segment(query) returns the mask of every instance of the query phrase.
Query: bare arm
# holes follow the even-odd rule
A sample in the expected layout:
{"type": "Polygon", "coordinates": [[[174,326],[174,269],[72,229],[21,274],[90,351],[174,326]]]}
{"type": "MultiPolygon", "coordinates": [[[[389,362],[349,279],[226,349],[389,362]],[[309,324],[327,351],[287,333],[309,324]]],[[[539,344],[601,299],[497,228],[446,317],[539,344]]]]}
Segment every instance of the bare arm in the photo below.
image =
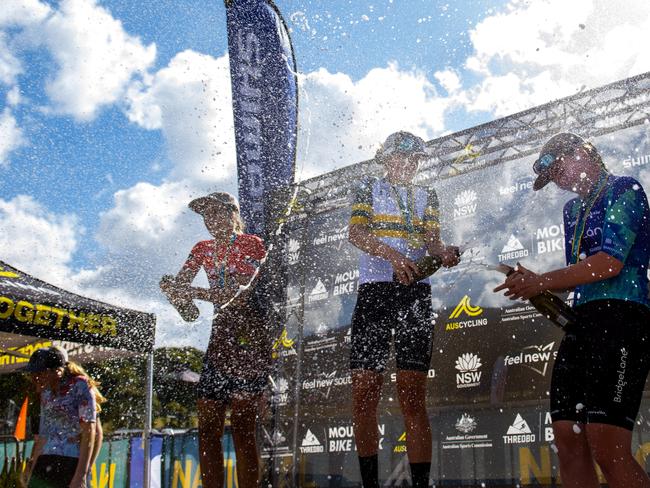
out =
{"type": "Polygon", "coordinates": [[[623,268],[623,262],[601,251],[575,264],[542,274],[537,274],[521,266],[517,267],[519,272],[509,276],[502,285],[495,288],[495,292],[505,289],[509,290],[504,294],[512,299],[522,298],[527,299],[545,291],[561,291],[573,289],[577,286],[602,281],[617,276],[623,268]]]}
{"type": "Polygon", "coordinates": [[[96,420],[95,432],[95,436],[92,449],[91,458],[89,464],[89,469],[91,469],[97,458],[101,449],[103,441],[103,430],[101,422],[99,416],[98,416],[96,420]]]}
{"type": "Polygon", "coordinates": [[[80,424],[80,452],[75,473],[73,478],[70,484],[70,488],[82,488],[86,486],[85,479],[90,466],[95,436],[95,422],[86,422],[82,421],[80,424]]]}

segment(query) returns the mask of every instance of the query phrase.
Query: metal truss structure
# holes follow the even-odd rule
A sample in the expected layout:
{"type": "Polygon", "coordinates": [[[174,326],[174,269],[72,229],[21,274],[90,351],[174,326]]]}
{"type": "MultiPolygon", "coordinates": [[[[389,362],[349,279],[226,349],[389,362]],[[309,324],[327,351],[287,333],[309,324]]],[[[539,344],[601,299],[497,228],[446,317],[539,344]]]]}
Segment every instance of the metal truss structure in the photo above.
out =
{"type": "MultiPolygon", "coordinates": [[[[587,138],[594,137],[643,124],[650,124],[650,72],[589,90],[515,114],[429,141],[427,145],[431,158],[421,164],[417,182],[427,184],[437,178],[447,178],[535,154],[547,139],[559,131],[573,131],[587,138]]],[[[356,164],[301,182],[299,200],[307,214],[345,205],[351,185],[364,175],[379,175],[382,169],[372,160],[356,164]]]]}

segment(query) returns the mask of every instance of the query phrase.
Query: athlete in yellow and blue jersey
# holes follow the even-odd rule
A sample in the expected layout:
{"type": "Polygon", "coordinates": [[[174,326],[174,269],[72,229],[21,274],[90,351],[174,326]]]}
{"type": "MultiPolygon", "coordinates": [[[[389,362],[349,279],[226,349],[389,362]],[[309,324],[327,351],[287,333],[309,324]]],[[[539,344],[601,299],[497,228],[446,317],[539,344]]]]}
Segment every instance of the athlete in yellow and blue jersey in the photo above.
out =
{"type": "Polygon", "coordinates": [[[440,256],[443,266],[453,266],[458,263],[458,248],[444,245],[439,238],[438,201],[434,190],[412,185],[420,159],[426,157],[426,148],[423,140],[407,132],[398,132],[388,137],[375,158],[385,169],[385,178],[364,178],[355,195],[350,223],[350,242],[361,250],[359,291],[352,319],[352,338],[350,365],[352,372],[354,428],[361,473],[364,488],[378,488],[378,459],[377,406],[380,398],[383,375],[393,337],[395,348],[398,398],[405,419],[407,448],[414,488],[427,487],[431,460],[431,431],[425,406],[426,380],[430,364],[433,339],[433,317],[429,278],[414,282],[417,271],[416,261],[427,254],[440,256]]]}

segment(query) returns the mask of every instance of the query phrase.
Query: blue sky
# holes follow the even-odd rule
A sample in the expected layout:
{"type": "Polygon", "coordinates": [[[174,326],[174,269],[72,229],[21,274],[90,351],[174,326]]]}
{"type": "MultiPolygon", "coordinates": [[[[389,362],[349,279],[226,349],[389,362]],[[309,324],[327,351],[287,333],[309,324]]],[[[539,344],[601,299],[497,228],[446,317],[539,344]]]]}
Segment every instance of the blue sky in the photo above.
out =
{"type": "MultiPolygon", "coordinates": [[[[168,165],[161,132],[144,130],[126,119],[119,104],[103,109],[94,120],[79,122],[69,117],[58,117],[40,113],[38,107],[49,103],[42,87],[57,66],[48,52],[42,49],[30,49],[22,55],[27,70],[19,78],[20,93],[29,102],[14,111],[30,143],[17,150],[11,157],[11,178],[0,181],[0,190],[5,198],[28,193],[56,213],[75,213],[90,234],[97,230],[98,212],[110,207],[115,189],[131,187],[139,181],[160,182],[168,165]],[[150,167],[155,161],[160,166],[154,170],[150,167]]],[[[424,1],[368,2],[293,1],[277,3],[291,29],[297,63],[302,73],[324,68],[333,73],[344,72],[356,81],[374,67],[383,67],[395,60],[402,68],[431,73],[444,67],[461,65],[471,51],[467,31],[490,13],[496,11],[503,2],[438,2],[424,1]]],[[[103,1],[98,3],[121,21],[126,32],[139,37],[144,45],[155,43],[157,55],[153,69],[164,67],[178,52],[189,49],[218,57],[226,52],[225,11],[222,2],[103,1]]],[[[72,265],[82,266],[95,245],[90,241],[82,244],[72,265]]],[[[473,118],[454,121],[452,130],[462,129],[488,116],[482,114],[473,118]]],[[[55,9],[58,2],[50,2],[55,9]]]]}
{"type": "MultiPolygon", "coordinates": [[[[0,20],[0,217],[0,258],[52,281],[98,297],[145,309],[164,307],[155,285],[160,274],[175,271],[192,243],[204,234],[200,224],[184,205],[191,196],[222,188],[233,189],[236,181],[226,50],[225,9],[221,1],[200,2],[171,0],[107,1],[85,0],[4,0],[0,20]]],[[[371,157],[378,143],[393,130],[407,129],[429,138],[462,129],[589,88],[650,70],[650,55],[645,47],[650,24],[650,8],[645,1],[577,0],[568,4],[560,0],[464,1],[391,0],[363,1],[292,0],[276,2],[291,30],[300,76],[301,102],[298,177],[305,178],[371,157]]]]}

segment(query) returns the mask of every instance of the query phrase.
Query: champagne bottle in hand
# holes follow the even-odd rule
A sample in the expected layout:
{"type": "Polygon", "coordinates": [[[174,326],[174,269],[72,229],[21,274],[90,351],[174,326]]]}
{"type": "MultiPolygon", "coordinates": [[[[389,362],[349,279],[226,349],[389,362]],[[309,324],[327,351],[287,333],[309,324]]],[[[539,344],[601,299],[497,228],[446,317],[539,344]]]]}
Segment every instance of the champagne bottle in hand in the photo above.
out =
{"type": "MultiPolygon", "coordinates": [[[[566,331],[569,326],[577,321],[578,318],[576,312],[559,297],[547,290],[528,299],[534,307],[543,315],[556,325],[566,331]]],[[[517,272],[515,268],[504,264],[501,264],[490,268],[509,276],[517,272]]]]}
{"type": "MultiPolygon", "coordinates": [[[[442,258],[437,255],[432,256],[426,255],[415,262],[418,272],[415,274],[411,283],[416,283],[429,276],[433,275],[443,264],[442,258]]],[[[464,250],[461,246],[456,252],[456,253],[459,258],[464,250]]],[[[398,278],[394,272],[393,277],[393,282],[399,282],[398,278]]]]}
{"type": "Polygon", "coordinates": [[[185,289],[177,283],[173,276],[169,275],[164,275],[160,282],[160,286],[161,290],[165,295],[171,305],[173,305],[183,320],[187,322],[192,322],[198,319],[200,312],[198,308],[193,301],[190,289],[185,289]]]}

